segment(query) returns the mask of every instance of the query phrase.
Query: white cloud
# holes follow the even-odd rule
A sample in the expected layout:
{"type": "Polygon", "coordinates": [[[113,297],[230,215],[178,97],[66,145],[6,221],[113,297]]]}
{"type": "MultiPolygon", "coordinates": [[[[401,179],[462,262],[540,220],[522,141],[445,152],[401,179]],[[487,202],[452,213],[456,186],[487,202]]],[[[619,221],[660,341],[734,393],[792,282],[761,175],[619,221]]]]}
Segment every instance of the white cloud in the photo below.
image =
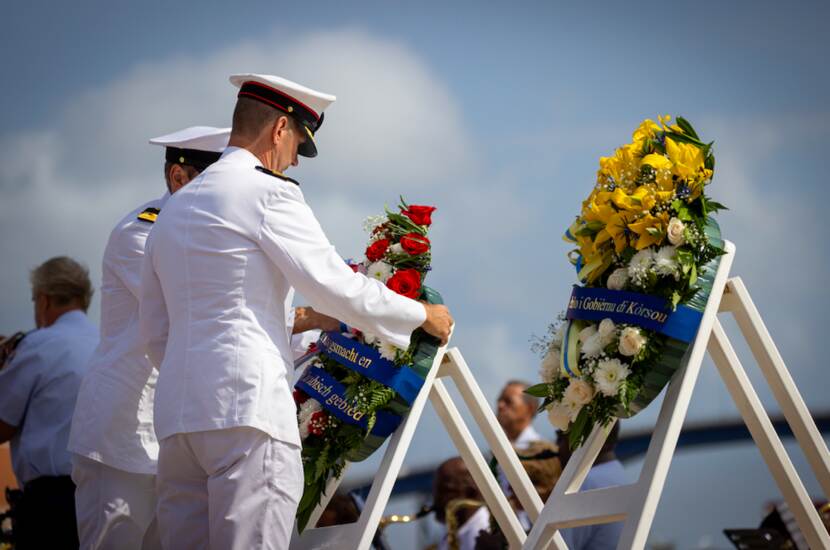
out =
{"type": "Polygon", "coordinates": [[[324,223],[345,255],[358,254],[364,238],[360,232],[360,220],[401,194],[428,197],[432,189],[472,170],[472,149],[453,98],[423,62],[403,46],[354,30],[299,35],[288,41],[273,36],[260,42],[239,44],[201,58],[177,57],[134,67],[115,80],[68,100],[62,114],[46,129],[0,138],[0,180],[6,198],[0,205],[0,231],[7,236],[0,247],[1,256],[15,260],[3,263],[4,308],[0,316],[0,332],[28,325],[30,316],[26,271],[53,254],[68,254],[87,262],[97,280],[101,253],[111,227],[125,212],[163,192],[161,150],[147,144],[148,138],[194,124],[229,125],[236,92],[226,79],[233,72],[253,71],[278,73],[340,96],[319,135],[320,157],[304,163],[295,171],[312,203],[320,203],[324,223]]]}

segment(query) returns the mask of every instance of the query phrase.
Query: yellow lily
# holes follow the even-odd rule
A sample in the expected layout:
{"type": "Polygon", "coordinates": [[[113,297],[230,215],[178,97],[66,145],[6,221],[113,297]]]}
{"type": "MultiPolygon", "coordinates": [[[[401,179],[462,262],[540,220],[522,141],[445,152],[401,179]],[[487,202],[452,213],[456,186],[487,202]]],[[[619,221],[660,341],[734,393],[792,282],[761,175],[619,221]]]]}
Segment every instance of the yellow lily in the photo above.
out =
{"type": "Polygon", "coordinates": [[[643,158],[641,162],[644,165],[648,165],[652,167],[655,171],[666,170],[670,170],[672,167],[672,162],[667,158],[663,155],[658,153],[651,153],[643,158]]]}
{"type": "Polygon", "coordinates": [[[696,179],[698,172],[704,168],[704,158],[702,150],[698,147],[687,143],[677,143],[672,139],[667,137],[665,141],[666,151],[673,165],[673,173],[684,180],[691,180],[696,179]]]}
{"type": "Polygon", "coordinates": [[[654,199],[650,196],[650,192],[648,188],[644,186],[640,186],[635,189],[633,193],[628,193],[617,187],[613,192],[611,198],[614,204],[618,208],[637,213],[650,210],[654,205],[654,199]]]}
{"type": "Polygon", "coordinates": [[[626,227],[631,220],[634,219],[634,215],[626,212],[616,212],[609,220],[605,227],[598,233],[594,242],[594,247],[596,252],[607,240],[613,240],[615,252],[619,255],[628,245],[628,239],[626,233],[626,227]]]}
{"type": "Polygon", "coordinates": [[[638,251],[654,244],[659,244],[664,240],[669,220],[669,215],[665,211],[655,216],[647,214],[634,223],[629,223],[628,228],[639,236],[634,246],[638,251]]]}
{"type": "Polygon", "coordinates": [[[655,139],[657,132],[661,131],[661,127],[651,119],[645,119],[634,132],[632,136],[634,142],[641,146],[644,141],[648,139],[655,139]]]}
{"type": "Polygon", "coordinates": [[[593,200],[583,208],[582,217],[585,222],[600,222],[604,224],[608,224],[608,221],[615,212],[614,208],[606,201],[595,201],[593,200]]]}

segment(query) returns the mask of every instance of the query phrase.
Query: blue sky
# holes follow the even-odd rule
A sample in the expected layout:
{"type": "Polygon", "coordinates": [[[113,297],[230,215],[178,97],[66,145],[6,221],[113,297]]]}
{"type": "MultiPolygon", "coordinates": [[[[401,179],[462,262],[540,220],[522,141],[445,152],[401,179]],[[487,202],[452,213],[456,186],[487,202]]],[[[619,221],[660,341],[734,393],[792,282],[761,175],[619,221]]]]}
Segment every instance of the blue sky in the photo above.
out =
{"type": "MultiPolygon", "coordinates": [[[[823,338],[829,321],[826,276],[830,262],[822,192],[830,124],[827,21],[830,9],[825,2],[699,2],[691,3],[446,3],[362,2],[272,3],[142,2],[18,3],[6,10],[0,29],[0,53],[7,84],[0,89],[0,245],[1,333],[32,326],[27,271],[51,255],[68,254],[87,262],[98,283],[101,254],[110,228],[125,212],[163,192],[161,151],[146,144],[150,137],[195,124],[228,125],[234,97],[227,74],[246,71],[273,72],[338,95],[319,137],[321,155],[293,170],[313,208],[343,256],[358,255],[365,244],[360,221],[403,194],[412,202],[436,204],[434,271],[428,282],[443,292],[459,323],[455,339],[491,401],[506,378],[535,378],[537,366],[527,344],[563,307],[574,279],[560,236],[591,187],[598,158],[627,140],[640,119],[667,112],[689,118],[702,136],[716,141],[717,168],[710,195],[732,208],[720,217],[725,235],[738,245],[734,271],[744,279],[811,408],[827,408],[823,338]]],[[[696,420],[730,417],[736,413],[713,369],[705,365],[691,413],[696,420]]],[[[733,495],[728,505],[749,510],[745,523],[755,522],[758,507],[733,495]]],[[[726,454],[699,454],[700,461],[734,467],[726,454]]],[[[631,428],[648,426],[657,412],[654,406],[628,424],[631,428]]],[[[412,454],[413,465],[436,460],[436,448],[412,454]]],[[[426,441],[439,424],[429,415],[418,441],[426,441]]],[[[759,391],[766,404],[775,409],[767,390],[759,391]]],[[[700,531],[717,533],[718,525],[707,523],[700,531]]],[[[442,453],[453,453],[447,439],[442,453]]]]}

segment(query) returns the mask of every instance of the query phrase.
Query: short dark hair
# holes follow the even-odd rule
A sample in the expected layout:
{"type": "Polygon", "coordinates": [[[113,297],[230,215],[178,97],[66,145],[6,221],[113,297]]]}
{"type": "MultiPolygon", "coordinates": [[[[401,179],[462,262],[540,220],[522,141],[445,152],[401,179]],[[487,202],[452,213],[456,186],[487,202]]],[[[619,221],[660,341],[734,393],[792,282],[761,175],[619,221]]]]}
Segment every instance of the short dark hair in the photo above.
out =
{"type": "Polygon", "coordinates": [[[529,394],[524,392],[530,385],[529,383],[521,380],[515,379],[511,379],[505,384],[504,388],[515,385],[521,386],[523,391],[522,395],[525,403],[532,408],[533,412],[533,416],[536,416],[540,403],[538,398],[529,394]]]}
{"type": "Polygon", "coordinates": [[[200,168],[189,164],[183,163],[175,163],[166,161],[164,165],[164,174],[165,180],[169,187],[169,177],[170,171],[173,166],[177,164],[183,168],[187,173],[189,178],[192,179],[194,178],[202,172],[204,168],[200,168]]]}
{"type": "Polygon", "coordinates": [[[292,129],[297,130],[297,125],[292,116],[257,100],[246,97],[239,97],[234,110],[232,122],[232,134],[252,139],[258,136],[264,128],[273,124],[279,117],[283,116],[287,118],[292,129]]]}

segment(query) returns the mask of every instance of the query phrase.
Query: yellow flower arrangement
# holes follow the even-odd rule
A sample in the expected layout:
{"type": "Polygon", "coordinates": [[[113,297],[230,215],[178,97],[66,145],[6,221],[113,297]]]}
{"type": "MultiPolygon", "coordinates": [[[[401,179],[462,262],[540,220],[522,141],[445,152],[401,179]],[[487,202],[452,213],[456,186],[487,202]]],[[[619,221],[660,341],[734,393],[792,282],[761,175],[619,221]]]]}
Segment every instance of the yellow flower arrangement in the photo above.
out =
{"type": "Polygon", "coordinates": [[[701,143],[690,124],[680,117],[671,125],[671,115],[658,116],[659,124],[650,119],[644,120],[633,133],[631,142],[616,149],[613,156],[600,157],[596,186],[583,205],[581,214],[566,235],[565,239],[578,245],[578,253],[573,257],[579,268],[579,280],[588,283],[595,282],[612,263],[614,259],[628,250],[638,251],[665,242],[670,217],[669,212],[674,201],[692,202],[700,197],[705,186],[712,178],[714,161],[710,144],[701,143]]]}

